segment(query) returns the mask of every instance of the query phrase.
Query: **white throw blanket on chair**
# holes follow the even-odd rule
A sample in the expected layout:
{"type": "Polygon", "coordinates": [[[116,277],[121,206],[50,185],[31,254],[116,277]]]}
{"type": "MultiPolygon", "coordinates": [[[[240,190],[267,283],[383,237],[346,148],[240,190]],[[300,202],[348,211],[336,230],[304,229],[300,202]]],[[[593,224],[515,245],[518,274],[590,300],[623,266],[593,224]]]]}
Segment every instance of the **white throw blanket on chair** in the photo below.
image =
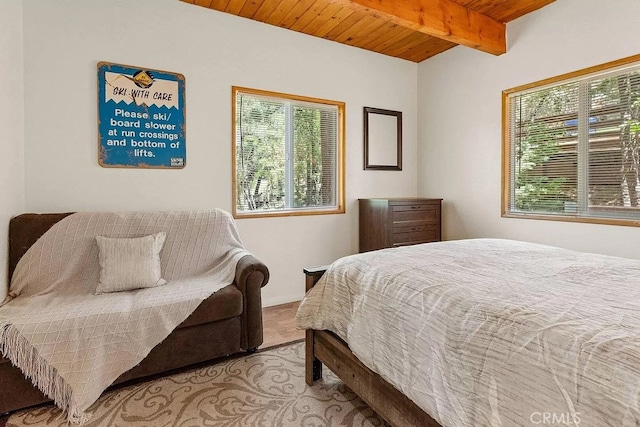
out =
{"type": "Polygon", "coordinates": [[[85,411],[117,377],[138,364],[210,295],[233,282],[237,261],[249,253],[243,248],[232,217],[223,210],[188,212],[75,213],[58,222],[31,247],[18,263],[12,279],[10,291],[15,298],[0,308],[0,351],[34,381],[35,385],[67,412],[68,421],[81,424],[88,419],[85,411]],[[168,236],[161,254],[162,276],[169,282],[164,286],[121,292],[94,295],[100,272],[95,236],[124,237],[139,237],[165,231],[168,236]]]}

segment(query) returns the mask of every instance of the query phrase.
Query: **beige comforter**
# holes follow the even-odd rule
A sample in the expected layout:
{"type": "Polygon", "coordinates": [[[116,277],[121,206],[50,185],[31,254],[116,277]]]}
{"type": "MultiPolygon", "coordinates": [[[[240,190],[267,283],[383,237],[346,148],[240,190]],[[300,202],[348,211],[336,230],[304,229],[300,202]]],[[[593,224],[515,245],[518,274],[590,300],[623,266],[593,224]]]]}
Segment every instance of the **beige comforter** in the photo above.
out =
{"type": "Polygon", "coordinates": [[[353,255],[336,261],[303,301],[297,315],[298,327],[331,330],[347,342],[354,353],[363,363],[395,386],[445,427],[569,425],[574,426],[637,426],[640,422],[640,261],[582,253],[522,242],[488,239],[474,239],[412,246],[353,255]]]}
{"type": "Polygon", "coordinates": [[[176,327],[190,315],[204,299],[233,281],[237,261],[249,253],[242,247],[233,219],[223,210],[185,212],[132,212],[128,213],[90,212],[72,214],[57,223],[35,243],[21,259],[14,273],[10,290],[15,299],[0,307],[0,351],[29,377],[35,385],[67,412],[68,421],[82,423],[87,420],[86,410],[115,379],[136,365],[176,327]],[[94,295],[99,277],[98,249],[94,238],[99,235],[114,237],[138,237],[156,233],[166,231],[167,238],[161,254],[162,275],[169,282],[165,285],[151,288],[94,295]]]}

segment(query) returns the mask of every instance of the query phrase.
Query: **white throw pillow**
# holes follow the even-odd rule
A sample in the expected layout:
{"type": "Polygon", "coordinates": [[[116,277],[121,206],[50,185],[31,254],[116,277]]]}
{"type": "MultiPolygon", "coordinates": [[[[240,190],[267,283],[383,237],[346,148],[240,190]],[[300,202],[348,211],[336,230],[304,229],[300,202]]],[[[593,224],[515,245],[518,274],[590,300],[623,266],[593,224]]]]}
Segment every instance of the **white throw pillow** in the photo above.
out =
{"type": "Polygon", "coordinates": [[[114,292],[159,286],[167,283],[161,276],[160,252],[164,244],[166,237],[166,232],[160,232],[155,234],[137,238],[113,238],[101,236],[96,236],[96,241],[99,249],[100,279],[95,293],[96,295],[108,292],[114,292]]]}

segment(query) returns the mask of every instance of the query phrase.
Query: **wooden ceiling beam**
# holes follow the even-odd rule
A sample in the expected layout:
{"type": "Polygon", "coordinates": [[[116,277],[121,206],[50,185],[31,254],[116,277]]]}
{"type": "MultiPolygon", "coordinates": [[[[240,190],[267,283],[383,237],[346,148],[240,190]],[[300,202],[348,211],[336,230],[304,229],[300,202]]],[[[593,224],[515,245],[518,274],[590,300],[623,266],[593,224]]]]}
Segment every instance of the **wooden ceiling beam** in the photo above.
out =
{"type": "Polygon", "coordinates": [[[374,17],[386,19],[399,25],[438,38],[473,48],[496,55],[506,53],[506,28],[505,24],[480,13],[476,12],[450,0],[332,0],[365,13],[374,17]]]}

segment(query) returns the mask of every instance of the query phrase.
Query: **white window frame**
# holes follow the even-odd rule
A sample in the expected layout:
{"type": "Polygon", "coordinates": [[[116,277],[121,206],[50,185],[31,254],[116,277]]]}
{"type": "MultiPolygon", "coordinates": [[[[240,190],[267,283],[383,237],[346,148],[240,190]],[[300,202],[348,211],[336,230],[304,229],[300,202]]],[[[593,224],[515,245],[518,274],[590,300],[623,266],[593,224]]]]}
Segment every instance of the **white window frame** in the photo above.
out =
{"type": "Polygon", "coordinates": [[[515,95],[574,82],[578,82],[582,86],[592,81],[613,75],[622,73],[626,70],[635,72],[640,66],[640,54],[603,64],[555,77],[528,84],[503,91],[502,108],[503,112],[502,155],[502,197],[501,203],[502,217],[579,222],[632,226],[640,226],[640,210],[615,213],[617,209],[600,207],[588,208],[588,144],[589,132],[588,111],[585,102],[579,102],[578,114],[577,193],[577,212],[560,214],[538,213],[530,211],[521,211],[515,208],[515,167],[511,163],[511,123],[514,119],[511,115],[510,100],[515,95]]]}
{"type": "Polygon", "coordinates": [[[345,213],[345,103],[343,102],[248,88],[233,86],[232,91],[232,213],[235,218],[245,218],[276,217],[306,215],[341,214],[345,213]],[[236,146],[237,142],[236,101],[238,93],[274,98],[285,103],[285,114],[290,117],[292,113],[292,103],[286,101],[301,101],[306,103],[328,105],[337,107],[337,136],[335,182],[335,198],[336,202],[335,206],[319,207],[293,207],[293,182],[294,158],[290,155],[293,151],[293,121],[289,119],[285,120],[286,124],[285,133],[286,156],[285,165],[285,209],[259,210],[253,211],[239,210],[237,203],[237,153],[236,146]]]}

